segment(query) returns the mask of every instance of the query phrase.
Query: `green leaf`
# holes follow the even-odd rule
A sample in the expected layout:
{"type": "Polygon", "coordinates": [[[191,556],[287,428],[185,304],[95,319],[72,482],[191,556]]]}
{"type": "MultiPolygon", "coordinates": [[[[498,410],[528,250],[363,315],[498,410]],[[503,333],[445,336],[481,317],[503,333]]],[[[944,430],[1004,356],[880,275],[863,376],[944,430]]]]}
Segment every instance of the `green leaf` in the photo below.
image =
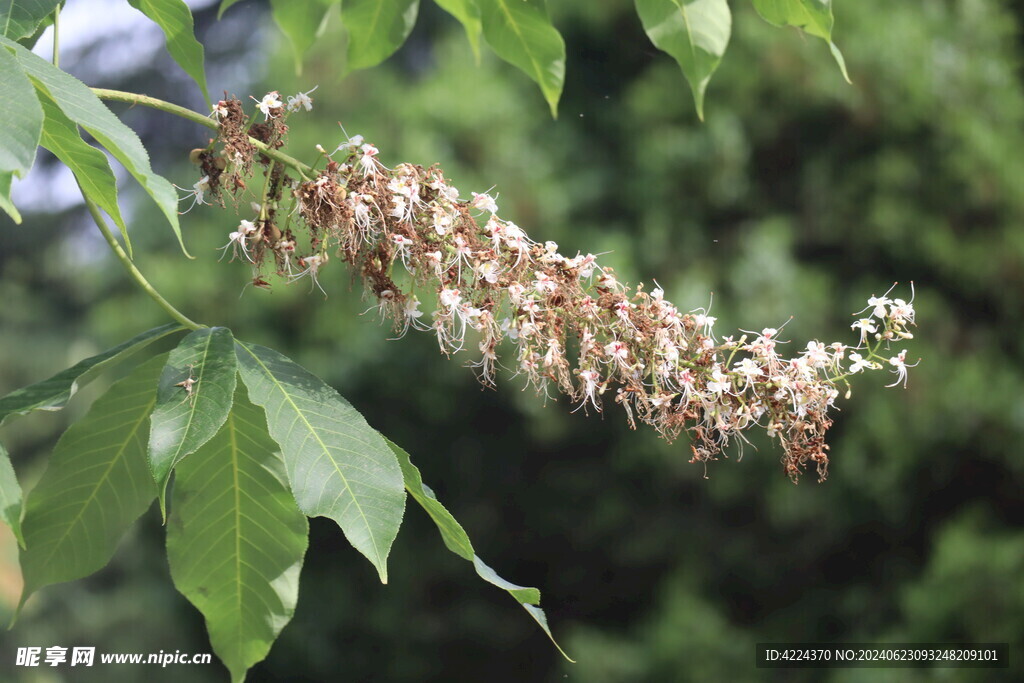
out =
{"type": "Polygon", "coordinates": [[[4,123],[4,132],[0,139],[0,174],[6,178],[6,182],[0,183],[0,194],[3,198],[3,206],[16,222],[20,224],[20,215],[7,209],[8,204],[14,207],[10,200],[10,177],[13,173],[22,179],[33,164],[43,125],[43,113],[32,85],[19,66],[17,60],[6,50],[0,48],[0,92],[4,93],[0,101],[0,118],[4,123]]]}
{"type": "Polygon", "coordinates": [[[557,118],[557,108],[564,82],[566,52],[563,38],[551,23],[544,0],[477,0],[481,12],[482,30],[485,39],[499,57],[519,68],[538,84],[551,109],[552,116],[557,118]]]}
{"type": "Polygon", "coordinates": [[[61,0],[0,0],[0,35],[14,40],[18,40],[32,35],[39,24],[52,14],[61,0]]]}
{"type": "Polygon", "coordinates": [[[54,14],[50,13],[43,18],[37,25],[33,33],[22,38],[17,39],[18,43],[30,50],[34,48],[39,39],[48,27],[53,26],[54,14]]]}
{"type": "Polygon", "coordinates": [[[204,69],[204,48],[195,38],[192,12],[183,0],[129,0],[129,4],[143,13],[160,27],[165,35],[167,48],[172,57],[199,86],[208,107],[210,103],[204,69]]]}
{"type": "Polygon", "coordinates": [[[21,528],[22,498],[22,491],[7,452],[1,443],[0,445],[0,518],[8,524],[22,548],[26,547],[21,528]]]}
{"type": "Polygon", "coordinates": [[[277,444],[269,436],[263,411],[249,402],[239,385],[229,416],[218,434],[177,467],[167,534],[167,551],[171,575],[177,589],[204,615],[213,649],[230,670],[234,681],[242,681],[248,668],[264,659],[281,630],[292,619],[298,595],[299,577],[307,545],[308,523],[292,498],[277,444]]]}
{"type": "Polygon", "coordinates": [[[402,472],[406,489],[413,498],[427,513],[438,528],[445,546],[452,552],[466,560],[472,562],[478,575],[486,581],[507,591],[530,615],[538,624],[563,656],[569,661],[573,661],[561,648],[552,636],[544,611],[539,607],[541,595],[537,588],[519,586],[507,581],[501,577],[475,554],[470,540],[464,529],[438,500],[432,490],[423,483],[421,474],[417,467],[412,464],[409,454],[391,441],[384,438],[398,459],[402,472]]]}
{"type": "Polygon", "coordinates": [[[347,65],[350,70],[366,68],[377,65],[393,54],[406,40],[416,22],[419,0],[344,0],[342,7],[342,21],[348,31],[347,65]]]}
{"type": "Polygon", "coordinates": [[[776,26],[794,26],[813,36],[821,38],[827,42],[845,80],[851,82],[847,72],[844,58],[838,48],[832,41],[831,37],[834,20],[831,4],[832,0],[752,0],[757,12],[768,22],[776,26]]]}
{"type": "MultiPolygon", "coordinates": [[[[293,0],[271,0],[272,16],[279,27],[291,43],[296,64],[296,72],[301,74],[303,57],[324,29],[329,10],[338,0],[304,0],[300,2],[293,0]]],[[[221,5],[221,13],[229,6],[221,5]]]]}
{"type": "Polygon", "coordinates": [[[20,178],[24,177],[33,164],[43,125],[43,113],[31,82],[22,71],[16,59],[7,50],[0,50],[0,92],[4,92],[4,97],[0,98],[0,112],[4,125],[4,133],[0,140],[0,172],[12,172],[20,178]]]}
{"type": "Polygon", "coordinates": [[[23,70],[34,82],[36,89],[49,95],[69,118],[93,135],[136,179],[153,199],[166,217],[179,241],[182,251],[191,259],[183,243],[177,212],[178,197],[173,185],[166,179],[152,171],[147,152],[136,134],[119,120],[83,83],[14,42],[0,36],[0,43],[13,51],[23,70]]]}
{"type": "Polygon", "coordinates": [[[217,19],[219,20],[228,9],[235,4],[241,0],[222,0],[222,1],[218,9],[217,19]]]}
{"type": "Polygon", "coordinates": [[[480,40],[482,29],[480,10],[475,0],[435,0],[435,3],[458,20],[463,25],[477,64],[480,64],[480,40]]]}
{"type": "Polygon", "coordinates": [[[169,323],[144,332],[131,339],[94,356],[85,359],[45,380],[14,391],[0,399],[0,424],[11,414],[26,414],[38,410],[54,411],[63,408],[78,389],[90,382],[105,369],[125,359],[155,341],[183,328],[177,323],[169,323]]]}
{"type": "Polygon", "coordinates": [[[248,388],[250,400],[265,409],[270,434],[281,447],[292,492],[300,510],[308,516],[327,516],[338,523],[349,542],[375,566],[383,583],[387,582],[387,557],[402,520],[405,503],[405,494],[401,469],[394,454],[381,437],[349,403],[321,380],[278,352],[260,346],[238,342],[236,346],[241,377],[248,388]]]}
{"type": "Polygon", "coordinates": [[[83,194],[94,202],[110,215],[122,234],[129,256],[132,251],[127,229],[118,206],[116,179],[105,154],[83,140],[75,123],[66,117],[51,97],[46,92],[40,92],[40,99],[45,117],[41,145],[50,151],[73,172],[83,194]]]}
{"type": "Polygon", "coordinates": [[[178,463],[216,435],[226,420],[231,408],[237,373],[233,339],[230,331],[222,327],[198,329],[188,334],[170,354],[159,381],[156,404],[152,416],[148,458],[152,475],[157,485],[161,511],[165,513],[166,487],[172,471],[178,463]]]}
{"type": "Polygon", "coordinates": [[[44,586],[77,579],[97,571],[109,562],[122,535],[149,506],[157,493],[146,463],[146,441],[149,417],[156,400],[156,381],[166,357],[162,354],[139,366],[95,402],[87,414],[67,430],[58,441],[45,473],[28,498],[23,527],[26,548],[20,558],[25,584],[19,608],[33,592],[44,586]]]}
{"type": "Polygon", "coordinates": [[[726,0],[636,0],[636,6],[646,33],[656,47],[672,56],[680,66],[690,85],[699,118],[703,121],[703,107],[705,91],[712,74],[717,68],[727,47],[731,31],[731,14],[726,0]]]}
{"type": "Polygon", "coordinates": [[[20,224],[22,219],[20,213],[13,204],[10,199],[11,188],[13,173],[9,172],[0,172],[0,209],[4,210],[16,224],[20,224]]]}

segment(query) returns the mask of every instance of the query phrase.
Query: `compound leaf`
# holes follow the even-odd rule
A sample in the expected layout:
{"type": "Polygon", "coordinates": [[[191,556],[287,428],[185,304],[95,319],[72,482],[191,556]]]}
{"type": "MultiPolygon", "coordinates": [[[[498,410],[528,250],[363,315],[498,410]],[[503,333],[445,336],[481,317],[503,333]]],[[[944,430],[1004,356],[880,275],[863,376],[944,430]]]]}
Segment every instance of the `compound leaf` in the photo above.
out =
{"type": "Polygon", "coordinates": [[[712,75],[719,65],[727,47],[731,32],[731,14],[726,0],[634,0],[644,29],[654,45],[674,58],[681,68],[690,85],[699,117],[702,121],[705,91],[712,75]]]}
{"type": "Polygon", "coordinates": [[[183,0],[129,0],[129,4],[143,13],[160,27],[165,35],[167,50],[178,64],[199,86],[208,105],[210,101],[204,69],[204,48],[195,38],[192,12],[183,0]]]}
{"type": "Polygon", "coordinates": [[[299,577],[308,541],[308,523],[291,496],[278,446],[269,435],[263,411],[249,402],[239,385],[228,417],[218,433],[176,468],[167,536],[167,551],[171,575],[177,589],[204,615],[213,649],[229,669],[234,681],[241,681],[250,667],[264,659],[281,630],[292,618],[298,597],[299,577]]]}
{"type": "MultiPolygon", "coordinates": [[[[302,61],[306,52],[323,30],[329,10],[338,0],[304,0],[300,2],[293,0],[271,0],[271,11],[274,19],[291,44],[296,64],[296,72],[301,73],[302,61]]],[[[231,5],[226,3],[220,9],[221,13],[231,5]]]]}
{"type": "Polygon", "coordinates": [[[165,512],[165,497],[167,484],[174,467],[208,441],[220,430],[230,411],[237,377],[233,338],[229,330],[221,327],[199,329],[186,336],[170,354],[159,381],[156,405],[152,414],[148,459],[160,500],[161,511],[165,512]]]}
{"type": "Polygon", "coordinates": [[[375,566],[382,582],[387,583],[387,557],[401,523],[405,505],[405,494],[402,473],[395,455],[381,437],[349,403],[321,380],[278,352],[257,345],[238,342],[236,346],[240,373],[248,389],[250,401],[264,407],[270,434],[281,447],[291,489],[300,510],[307,515],[329,517],[338,523],[349,542],[375,566]]]}
{"type": "Polygon", "coordinates": [[[119,209],[116,180],[105,154],[83,140],[75,123],[66,117],[51,97],[42,91],[40,101],[45,117],[40,144],[50,151],[73,172],[83,194],[94,202],[108,214],[119,228],[129,254],[132,250],[127,228],[119,209]]]}
{"type": "Polygon", "coordinates": [[[43,126],[43,113],[31,82],[23,72],[14,56],[5,49],[0,48],[0,90],[4,95],[0,100],[0,115],[4,123],[4,133],[0,138],[0,175],[7,179],[0,183],[1,206],[19,224],[20,216],[16,210],[12,212],[8,207],[14,208],[10,198],[10,179],[13,174],[22,179],[33,165],[43,126]]]}
{"type": "Polygon", "coordinates": [[[157,493],[146,463],[146,443],[149,417],[156,400],[156,383],[166,356],[162,354],[141,365],[97,399],[86,415],[67,430],[58,441],[45,474],[29,495],[22,527],[26,547],[20,558],[25,583],[19,608],[33,592],[46,585],[77,579],[97,571],[109,562],[122,535],[149,506],[157,493]]]}
{"type": "Polygon", "coordinates": [[[0,518],[9,525],[20,545],[23,549],[25,545],[21,529],[21,518],[23,503],[22,491],[7,452],[1,443],[0,445],[0,518]]]}
{"type": "Polygon", "coordinates": [[[831,38],[834,21],[832,10],[832,0],[752,0],[756,10],[767,22],[777,26],[794,26],[813,36],[821,38],[827,42],[845,80],[850,82],[843,56],[831,38]]]}
{"type": "Polygon", "coordinates": [[[507,581],[501,577],[475,554],[472,544],[465,530],[438,500],[432,490],[424,484],[419,470],[412,462],[408,453],[389,440],[384,439],[395,454],[401,467],[406,489],[413,498],[429,515],[440,533],[444,543],[449,550],[466,560],[472,562],[478,575],[486,581],[508,592],[530,615],[538,624],[563,656],[569,661],[573,661],[561,648],[554,639],[549,627],[545,613],[539,606],[541,595],[537,588],[519,586],[507,581]]]}
{"type": "Polygon", "coordinates": [[[36,90],[46,93],[69,118],[87,131],[121,163],[136,179],[155,202],[170,224],[185,254],[189,256],[183,242],[178,217],[178,196],[172,184],[151,169],[148,153],[135,133],[121,122],[92,92],[85,84],[9,39],[0,36],[0,44],[12,50],[22,69],[34,83],[36,90]]]}
{"type": "Polygon", "coordinates": [[[484,38],[498,56],[520,69],[538,84],[549,105],[553,117],[557,117],[557,107],[564,83],[566,53],[563,38],[550,21],[545,0],[478,0],[484,38]]]}
{"type": "Polygon", "coordinates": [[[25,414],[38,410],[54,411],[63,408],[78,389],[90,382],[105,369],[125,359],[155,341],[182,329],[181,325],[173,322],[149,330],[101,353],[85,359],[45,380],[14,391],[0,399],[0,424],[11,414],[25,414]]]}
{"type": "Polygon", "coordinates": [[[458,20],[464,28],[476,61],[480,63],[480,40],[482,29],[480,10],[475,0],[435,0],[435,3],[458,20]]]}
{"type": "Polygon", "coordinates": [[[40,23],[53,13],[62,0],[0,0],[0,35],[14,40],[18,40],[33,35],[40,23]]]}
{"type": "Polygon", "coordinates": [[[375,66],[393,54],[406,40],[416,22],[419,0],[344,0],[342,7],[342,21],[348,32],[347,64],[349,69],[355,70],[375,66]]]}

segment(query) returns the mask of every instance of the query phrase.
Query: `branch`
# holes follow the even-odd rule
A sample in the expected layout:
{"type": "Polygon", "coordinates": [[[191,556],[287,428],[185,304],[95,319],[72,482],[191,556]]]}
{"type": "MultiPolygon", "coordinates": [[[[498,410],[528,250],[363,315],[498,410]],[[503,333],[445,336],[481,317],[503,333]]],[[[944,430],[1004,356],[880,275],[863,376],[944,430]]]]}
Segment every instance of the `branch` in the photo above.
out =
{"type": "Polygon", "coordinates": [[[190,330],[196,330],[204,326],[193,321],[179,311],[158,293],[134,264],[117,241],[103,217],[97,205],[83,192],[85,203],[93,219],[113,252],[139,286],[166,312],[176,321],[190,330]]]}
{"type": "MultiPolygon", "coordinates": [[[[218,130],[219,126],[216,121],[195,111],[152,97],[134,93],[100,88],[91,88],[92,92],[98,97],[102,99],[142,105],[175,115],[214,130],[218,130]]],[[[306,164],[284,153],[274,149],[257,139],[249,137],[249,142],[264,155],[294,169],[304,176],[312,172],[312,168],[306,164]]]]}

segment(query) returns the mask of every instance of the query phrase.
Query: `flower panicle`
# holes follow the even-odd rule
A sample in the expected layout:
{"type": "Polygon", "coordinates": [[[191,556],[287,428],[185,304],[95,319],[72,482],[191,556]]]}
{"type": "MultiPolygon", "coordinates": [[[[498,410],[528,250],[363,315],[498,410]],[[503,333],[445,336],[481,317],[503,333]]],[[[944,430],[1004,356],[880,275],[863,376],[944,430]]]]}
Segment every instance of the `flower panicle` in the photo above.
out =
{"type": "MultiPolygon", "coordinates": [[[[849,376],[889,366],[897,379],[890,386],[907,383],[906,349],[887,359],[883,353],[892,343],[912,339],[909,329],[916,323],[913,301],[872,296],[852,327],[858,336],[856,345],[811,341],[791,358],[779,354],[779,329],[769,328],[719,340],[714,336],[715,319],[707,309],[681,310],[664,296],[662,288],[627,287],[592,253],[564,256],[555,242],[535,242],[515,223],[500,217],[496,195],[474,192],[467,201],[436,165],[429,168],[401,162],[392,170],[380,163],[378,148],[355,135],[329,153],[326,169],[302,183],[279,179],[258,209],[260,216],[233,232],[229,243],[255,264],[254,285],[266,286],[261,265],[272,257],[277,273],[293,281],[309,275],[315,286],[330,251],[350,265],[363,280],[377,314],[393,321],[397,338],[414,329],[433,333],[444,355],[476,348],[477,360],[470,362],[484,386],[493,386],[503,353],[506,366],[541,394],[563,393],[578,410],[603,412],[607,394],[625,411],[630,425],[648,423],[670,442],[686,431],[690,438],[691,462],[715,461],[734,440],[743,448],[746,430],[758,425],[782,445],[784,471],[794,481],[811,466],[822,481],[827,477],[829,413],[849,376]],[[293,213],[307,227],[312,253],[300,257],[292,229],[280,230],[267,206],[287,199],[283,189],[292,188],[293,213]],[[415,293],[431,292],[432,305],[415,293]]],[[[273,92],[261,101],[260,110],[272,125],[279,97],[273,92]]],[[[235,126],[221,132],[225,148],[242,149],[235,126]]],[[[223,121],[238,121],[233,104],[225,103],[223,121]]],[[[252,166],[251,160],[239,159],[241,167],[252,166]]]]}

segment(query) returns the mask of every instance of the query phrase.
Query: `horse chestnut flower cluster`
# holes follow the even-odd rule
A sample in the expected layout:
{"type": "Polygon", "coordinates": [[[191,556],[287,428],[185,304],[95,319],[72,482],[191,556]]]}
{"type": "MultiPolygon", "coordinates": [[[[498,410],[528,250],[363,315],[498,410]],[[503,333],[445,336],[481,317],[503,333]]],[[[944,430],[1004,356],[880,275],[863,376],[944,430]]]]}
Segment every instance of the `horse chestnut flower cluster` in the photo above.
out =
{"type": "Polygon", "coordinates": [[[257,102],[264,121],[245,124],[237,99],[218,103],[214,115],[221,123],[220,141],[228,161],[222,172],[204,175],[202,191],[218,198],[222,189],[236,197],[256,162],[266,167],[265,189],[253,218],[239,223],[224,248],[254,265],[254,285],[268,287],[267,268],[290,281],[308,278],[318,287],[320,273],[332,258],[346,262],[360,275],[380,317],[392,320],[400,337],[412,329],[431,333],[446,356],[466,352],[482,384],[491,387],[502,364],[542,394],[564,393],[580,410],[601,412],[609,402],[623,409],[630,424],[647,423],[669,441],[688,432],[692,462],[714,461],[734,439],[742,446],[747,430],[759,426],[781,444],[783,469],[794,482],[811,465],[821,481],[827,476],[829,413],[850,375],[888,367],[897,376],[891,386],[907,382],[906,349],[887,357],[883,350],[910,338],[915,319],[913,301],[872,296],[853,327],[858,336],[856,344],[809,342],[790,358],[779,354],[778,328],[717,338],[714,319],[706,309],[683,311],[666,299],[661,288],[628,287],[593,254],[562,255],[556,242],[535,242],[518,224],[500,217],[495,197],[483,192],[465,199],[437,166],[428,168],[406,163],[388,169],[379,159],[379,149],[355,135],[330,153],[318,146],[327,168],[293,181],[283,165],[255,150],[248,136],[278,149],[283,143],[287,113],[313,106],[307,92],[289,100],[296,106],[284,106],[275,91],[257,102]]]}

